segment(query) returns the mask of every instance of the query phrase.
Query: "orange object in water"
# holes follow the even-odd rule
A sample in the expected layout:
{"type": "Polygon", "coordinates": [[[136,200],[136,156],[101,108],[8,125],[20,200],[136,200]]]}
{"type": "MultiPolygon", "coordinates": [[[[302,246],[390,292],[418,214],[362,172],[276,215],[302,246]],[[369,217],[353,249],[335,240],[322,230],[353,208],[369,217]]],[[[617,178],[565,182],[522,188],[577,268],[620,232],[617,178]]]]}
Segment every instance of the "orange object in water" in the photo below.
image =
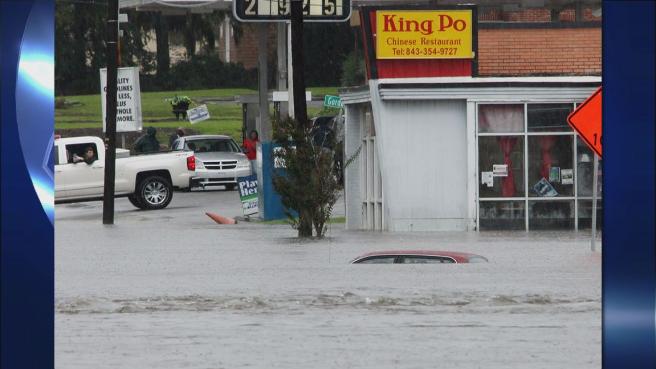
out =
{"type": "Polygon", "coordinates": [[[206,212],[206,215],[219,224],[235,224],[237,223],[235,219],[222,216],[214,213],[208,212],[206,212]]]}

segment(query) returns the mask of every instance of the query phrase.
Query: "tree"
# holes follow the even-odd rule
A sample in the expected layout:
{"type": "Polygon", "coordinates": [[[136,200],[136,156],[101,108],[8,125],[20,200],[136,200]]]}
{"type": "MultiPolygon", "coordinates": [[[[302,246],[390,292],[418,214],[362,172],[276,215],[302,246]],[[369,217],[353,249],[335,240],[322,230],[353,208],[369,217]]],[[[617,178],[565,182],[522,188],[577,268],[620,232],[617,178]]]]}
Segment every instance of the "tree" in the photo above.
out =
{"type": "Polygon", "coordinates": [[[333,134],[325,134],[327,131],[318,131],[306,126],[299,125],[296,121],[289,119],[281,121],[274,122],[274,141],[282,149],[273,155],[280,162],[284,163],[284,168],[274,170],[273,183],[276,190],[280,195],[289,222],[298,232],[298,237],[311,237],[313,233],[320,238],[324,237],[327,224],[342,187],[338,178],[334,175],[336,138],[333,134]]]}
{"type": "Polygon", "coordinates": [[[170,67],[169,31],[169,29],[166,16],[162,15],[159,11],[155,17],[156,46],[157,62],[157,73],[158,77],[166,76],[168,74],[170,67]]]}

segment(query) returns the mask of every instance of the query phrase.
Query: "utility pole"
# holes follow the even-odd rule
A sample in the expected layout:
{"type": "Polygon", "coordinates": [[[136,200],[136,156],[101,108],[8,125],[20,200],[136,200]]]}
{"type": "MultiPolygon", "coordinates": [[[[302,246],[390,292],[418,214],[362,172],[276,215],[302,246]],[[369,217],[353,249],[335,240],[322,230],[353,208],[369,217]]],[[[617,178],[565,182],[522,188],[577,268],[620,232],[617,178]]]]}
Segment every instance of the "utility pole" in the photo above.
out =
{"type": "Polygon", "coordinates": [[[294,114],[297,124],[301,125],[305,127],[307,124],[307,109],[305,91],[304,71],[303,48],[303,0],[291,0],[291,47],[293,82],[293,106],[294,114]]]}
{"type": "Polygon", "coordinates": [[[118,51],[117,47],[118,33],[118,0],[109,0],[108,4],[107,37],[107,83],[106,106],[105,160],[104,177],[103,210],[103,224],[114,224],[114,208],[115,174],[116,138],[117,87],[117,67],[118,51]]]}

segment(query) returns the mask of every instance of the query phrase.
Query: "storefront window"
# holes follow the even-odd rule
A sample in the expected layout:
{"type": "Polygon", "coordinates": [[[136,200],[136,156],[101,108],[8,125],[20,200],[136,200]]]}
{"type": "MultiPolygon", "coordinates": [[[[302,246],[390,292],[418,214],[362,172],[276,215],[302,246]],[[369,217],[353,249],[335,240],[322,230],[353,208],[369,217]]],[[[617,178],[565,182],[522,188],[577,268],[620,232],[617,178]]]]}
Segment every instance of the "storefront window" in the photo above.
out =
{"type": "MultiPolygon", "coordinates": [[[[592,200],[578,200],[578,229],[591,229],[592,221],[592,215],[593,211],[592,206],[592,200]]],[[[602,228],[603,218],[602,200],[597,200],[597,212],[596,227],[599,231],[602,228]]]]}
{"type": "Polygon", "coordinates": [[[573,109],[573,104],[528,104],[527,109],[527,124],[529,132],[552,132],[573,131],[567,122],[567,117],[573,109]]]}
{"type": "Polygon", "coordinates": [[[569,135],[541,135],[537,136],[528,136],[528,175],[529,197],[551,197],[574,196],[574,191],[573,142],[573,136],[569,135]]]}
{"type": "MultiPolygon", "coordinates": [[[[567,116],[573,111],[574,103],[557,103],[491,104],[479,104],[477,110],[479,197],[478,224],[481,230],[516,230],[520,229],[537,230],[548,230],[587,229],[591,228],[593,167],[594,154],[567,124],[567,116]]],[[[601,200],[601,162],[599,164],[598,193],[601,200]]],[[[599,201],[597,228],[601,228],[601,201],[599,201]]]]}
{"type": "MultiPolygon", "coordinates": [[[[594,154],[590,148],[578,137],[576,138],[577,146],[577,188],[578,196],[587,197],[592,197],[593,181],[593,166],[594,154]]],[[[598,195],[601,199],[602,181],[601,173],[602,171],[601,159],[600,158],[598,168],[598,195]]]]}
{"type": "Polygon", "coordinates": [[[478,125],[479,133],[519,133],[524,132],[524,104],[515,104],[511,105],[507,104],[495,104],[491,105],[479,105],[478,125]]]}
{"type": "Polygon", "coordinates": [[[481,230],[525,230],[525,203],[522,199],[521,201],[486,201],[480,203],[480,212],[479,217],[481,230]]]}
{"type": "Polygon", "coordinates": [[[483,136],[479,138],[479,173],[480,177],[479,188],[479,195],[481,198],[490,197],[524,197],[524,136],[483,136]]]}
{"type": "Polygon", "coordinates": [[[537,201],[529,201],[529,230],[535,230],[574,229],[575,224],[574,219],[575,214],[574,209],[574,201],[537,201]]]}

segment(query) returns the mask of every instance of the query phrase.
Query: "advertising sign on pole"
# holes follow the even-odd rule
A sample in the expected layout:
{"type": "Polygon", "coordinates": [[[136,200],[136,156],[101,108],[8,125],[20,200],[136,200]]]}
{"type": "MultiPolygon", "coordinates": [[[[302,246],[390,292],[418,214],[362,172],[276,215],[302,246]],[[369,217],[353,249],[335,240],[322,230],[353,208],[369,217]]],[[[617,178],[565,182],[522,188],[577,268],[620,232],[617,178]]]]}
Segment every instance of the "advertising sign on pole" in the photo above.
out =
{"type": "Polygon", "coordinates": [[[242,204],[242,208],[244,216],[249,216],[258,213],[258,193],[257,188],[258,188],[256,175],[252,175],[244,177],[239,177],[237,178],[240,195],[240,199],[242,204]]]}
{"type": "MultiPolygon", "coordinates": [[[[117,102],[116,125],[116,132],[126,132],[141,131],[143,122],[142,118],[140,88],[139,79],[139,71],[137,67],[128,67],[124,68],[118,68],[117,77],[117,102]]],[[[106,132],[106,107],[107,73],[106,68],[100,68],[101,93],[103,124],[103,132],[106,132]]]]}
{"type": "Polygon", "coordinates": [[[473,13],[471,9],[465,10],[376,10],[376,59],[471,59],[475,57],[473,50],[473,13]]]}

